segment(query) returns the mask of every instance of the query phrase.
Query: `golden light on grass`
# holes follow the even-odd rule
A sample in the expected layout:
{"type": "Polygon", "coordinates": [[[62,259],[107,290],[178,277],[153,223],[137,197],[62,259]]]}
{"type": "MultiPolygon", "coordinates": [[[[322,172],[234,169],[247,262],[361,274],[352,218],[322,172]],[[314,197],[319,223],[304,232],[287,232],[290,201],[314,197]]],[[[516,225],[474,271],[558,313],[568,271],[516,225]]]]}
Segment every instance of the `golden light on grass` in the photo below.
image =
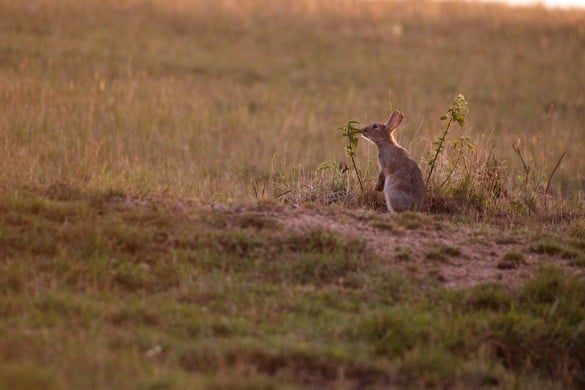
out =
{"type": "MultiPolygon", "coordinates": [[[[159,192],[202,199],[243,200],[257,196],[250,183],[273,179],[268,197],[303,186],[303,172],[313,172],[323,161],[344,160],[343,142],[335,128],[350,119],[366,121],[386,117],[391,105],[406,113],[405,134],[400,140],[420,163],[424,162],[441,127],[439,117],[455,94],[464,93],[471,105],[466,130],[478,143],[478,157],[493,152],[502,163],[510,183],[523,171],[511,145],[521,140],[534,165],[548,172],[563,152],[567,154],[551,186],[551,192],[574,198],[583,191],[585,162],[580,156],[585,109],[584,12],[547,11],[542,9],[506,9],[488,5],[336,1],[128,1],[123,3],[94,1],[28,1],[1,1],[0,74],[0,186],[6,189],[24,186],[42,186],[61,181],[85,188],[116,188],[130,193],[159,192]]],[[[356,156],[367,173],[375,172],[375,150],[364,147],[356,156]]]]}

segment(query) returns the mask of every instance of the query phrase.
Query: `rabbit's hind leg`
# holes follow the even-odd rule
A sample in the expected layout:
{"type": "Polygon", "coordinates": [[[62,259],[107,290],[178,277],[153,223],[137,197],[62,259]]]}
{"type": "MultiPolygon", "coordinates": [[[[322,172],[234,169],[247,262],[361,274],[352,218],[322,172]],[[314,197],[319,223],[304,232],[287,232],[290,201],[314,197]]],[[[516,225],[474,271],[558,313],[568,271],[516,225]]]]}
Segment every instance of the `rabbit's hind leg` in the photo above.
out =
{"type": "Polygon", "coordinates": [[[392,193],[388,187],[389,180],[386,180],[386,184],[384,187],[384,196],[386,203],[387,208],[389,213],[394,213],[395,211],[393,207],[392,194],[392,193]]]}
{"type": "Polygon", "coordinates": [[[409,210],[413,210],[415,207],[415,203],[412,197],[412,195],[406,192],[398,190],[399,191],[394,190],[388,183],[389,182],[387,179],[387,184],[385,185],[384,192],[385,197],[387,206],[389,212],[401,212],[409,210]]]}

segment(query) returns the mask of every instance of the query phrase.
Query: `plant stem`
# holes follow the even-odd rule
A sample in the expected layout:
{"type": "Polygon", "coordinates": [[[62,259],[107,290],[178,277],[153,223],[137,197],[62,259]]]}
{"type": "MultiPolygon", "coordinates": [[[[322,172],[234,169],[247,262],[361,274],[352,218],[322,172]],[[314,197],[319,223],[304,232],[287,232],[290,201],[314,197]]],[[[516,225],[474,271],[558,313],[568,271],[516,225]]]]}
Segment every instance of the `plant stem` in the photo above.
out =
{"type": "Polygon", "coordinates": [[[545,190],[545,195],[547,195],[552,178],[557,170],[566,154],[566,152],[563,152],[563,153],[556,164],[548,178],[545,190]]]}
{"type": "Polygon", "coordinates": [[[354,121],[350,121],[343,127],[338,128],[343,131],[343,135],[347,138],[348,144],[346,148],[346,154],[349,155],[353,167],[357,177],[361,192],[364,192],[363,182],[362,181],[361,176],[354,158],[356,148],[357,148],[358,139],[355,135],[359,133],[359,129],[358,129],[353,126],[359,122],[354,121]]]}
{"type": "Polygon", "coordinates": [[[460,154],[457,158],[457,159],[453,165],[452,166],[447,176],[441,184],[437,186],[437,190],[440,190],[450,179],[452,175],[455,170],[457,165],[461,159],[461,155],[460,154]]]}
{"type": "Polygon", "coordinates": [[[363,184],[361,179],[360,174],[357,167],[352,153],[350,156],[354,170],[355,170],[359,185],[362,193],[364,192],[363,184]]]}
{"type": "Polygon", "coordinates": [[[443,148],[443,145],[449,130],[451,124],[453,120],[454,119],[450,118],[440,138],[438,139],[439,141],[437,148],[435,150],[435,154],[431,160],[430,161],[430,170],[426,180],[426,184],[428,188],[428,186],[433,172],[439,155],[443,148]]]}
{"type": "Polygon", "coordinates": [[[529,176],[531,171],[531,167],[527,165],[526,161],[522,155],[520,144],[517,145],[519,146],[512,145],[513,150],[514,150],[521,160],[522,166],[525,174],[524,183],[526,187],[528,184],[529,176]]]}

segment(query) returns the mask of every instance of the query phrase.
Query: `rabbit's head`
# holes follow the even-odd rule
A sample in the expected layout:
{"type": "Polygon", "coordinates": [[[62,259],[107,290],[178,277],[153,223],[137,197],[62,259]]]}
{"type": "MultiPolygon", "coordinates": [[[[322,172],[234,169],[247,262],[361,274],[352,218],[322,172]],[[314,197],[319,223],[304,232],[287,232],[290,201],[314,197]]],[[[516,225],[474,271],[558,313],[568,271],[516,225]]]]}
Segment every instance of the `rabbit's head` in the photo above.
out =
{"type": "Polygon", "coordinates": [[[394,111],[391,115],[386,123],[380,123],[374,122],[367,125],[359,130],[362,136],[374,143],[378,145],[379,144],[387,143],[389,142],[394,144],[396,143],[392,137],[392,133],[401,123],[404,117],[403,114],[398,111],[394,111]]]}

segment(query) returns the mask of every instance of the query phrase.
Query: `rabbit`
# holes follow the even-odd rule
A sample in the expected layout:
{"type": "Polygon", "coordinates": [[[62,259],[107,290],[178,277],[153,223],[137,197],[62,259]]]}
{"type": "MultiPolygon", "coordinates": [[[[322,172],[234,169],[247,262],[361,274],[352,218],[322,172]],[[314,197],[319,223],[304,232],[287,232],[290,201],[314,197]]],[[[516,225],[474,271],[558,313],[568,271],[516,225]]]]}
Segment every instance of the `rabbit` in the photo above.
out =
{"type": "Polygon", "coordinates": [[[371,123],[360,129],[359,133],[365,138],[376,145],[378,149],[378,161],[380,169],[380,173],[374,190],[379,191],[383,190],[387,208],[390,213],[411,210],[420,210],[423,204],[425,189],[421,171],[418,165],[409,155],[407,151],[398,144],[393,135],[393,131],[400,125],[405,115],[398,111],[394,111],[385,124],[379,123],[371,123]]]}

